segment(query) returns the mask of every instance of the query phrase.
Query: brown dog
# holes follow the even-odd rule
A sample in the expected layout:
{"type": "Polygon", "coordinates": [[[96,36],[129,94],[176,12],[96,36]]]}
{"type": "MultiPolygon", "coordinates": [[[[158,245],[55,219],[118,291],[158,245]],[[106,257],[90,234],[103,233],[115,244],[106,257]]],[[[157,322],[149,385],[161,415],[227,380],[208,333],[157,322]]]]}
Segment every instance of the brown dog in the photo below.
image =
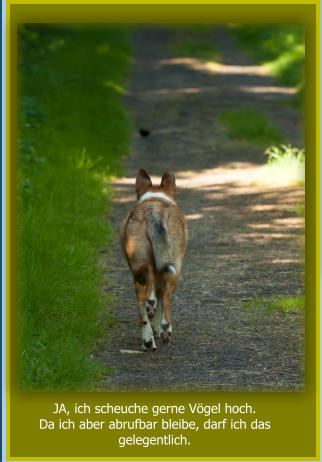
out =
{"type": "Polygon", "coordinates": [[[142,329],[143,350],[156,349],[154,337],[162,337],[164,343],[170,343],[172,332],[170,309],[171,294],[175,290],[181,271],[182,262],[186,246],[187,234],[185,220],[175,202],[176,188],[174,175],[167,171],[163,174],[160,186],[153,186],[150,178],[144,169],[140,169],[136,179],[136,189],[138,201],[122,224],[120,235],[122,247],[134,279],[139,312],[140,325],[142,329]]]}

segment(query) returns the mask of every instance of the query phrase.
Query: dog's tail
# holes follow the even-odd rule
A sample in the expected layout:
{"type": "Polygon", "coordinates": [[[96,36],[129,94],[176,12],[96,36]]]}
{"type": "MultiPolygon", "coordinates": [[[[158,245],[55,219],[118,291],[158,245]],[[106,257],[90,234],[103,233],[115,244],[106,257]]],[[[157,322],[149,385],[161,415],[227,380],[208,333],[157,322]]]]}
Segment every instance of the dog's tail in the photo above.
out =
{"type": "Polygon", "coordinates": [[[155,213],[151,213],[148,218],[148,234],[152,244],[153,253],[156,267],[158,271],[170,272],[176,274],[177,272],[174,263],[174,253],[172,243],[168,233],[167,225],[165,217],[160,213],[153,212],[155,213]]]}

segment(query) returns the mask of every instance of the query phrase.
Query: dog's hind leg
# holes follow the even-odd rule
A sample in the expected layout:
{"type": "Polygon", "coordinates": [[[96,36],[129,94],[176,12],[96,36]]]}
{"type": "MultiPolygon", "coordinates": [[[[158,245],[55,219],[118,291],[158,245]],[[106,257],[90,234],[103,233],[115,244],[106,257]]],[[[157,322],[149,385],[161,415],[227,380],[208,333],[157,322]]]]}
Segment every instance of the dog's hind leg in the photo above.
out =
{"type": "Polygon", "coordinates": [[[151,320],[151,324],[155,339],[156,338],[160,338],[161,334],[161,321],[162,309],[162,305],[160,300],[157,300],[157,304],[156,311],[154,318],[151,320]]]}
{"type": "Polygon", "coordinates": [[[164,343],[170,343],[172,335],[172,325],[170,309],[170,294],[169,292],[165,292],[162,297],[162,312],[161,327],[162,329],[161,336],[164,343]]]}
{"type": "Polygon", "coordinates": [[[154,317],[156,312],[157,304],[157,300],[155,292],[155,285],[154,270],[152,265],[148,265],[146,271],[145,275],[147,287],[146,294],[146,309],[148,317],[151,321],[154,317]]]}
{"type": "Polygon", "coordinates": [[[136,282],[135,284],[137,299],[139,310],[139,317],[141,329],[142,344],[142,348],[144,351],[153,350],[157,348],[154,340],[152,328],[148,317],[146,308],[145,304],[146,296],[146,291],[145,287],[136,282]]]}
{"type": "Polygon", "coordinates": [[[176,287],[178,279],[178,276],[170,272],[168,272],[163,274],[164,282],[164,287],[161,294],[162,312],[161,326],[162,330],[161,332],[161,336],[164,343],[170,343],[172,335],[172,330],[171,311],[170,313],[171,305],[170,307],[171,301],[171,295],[176,287]]]}

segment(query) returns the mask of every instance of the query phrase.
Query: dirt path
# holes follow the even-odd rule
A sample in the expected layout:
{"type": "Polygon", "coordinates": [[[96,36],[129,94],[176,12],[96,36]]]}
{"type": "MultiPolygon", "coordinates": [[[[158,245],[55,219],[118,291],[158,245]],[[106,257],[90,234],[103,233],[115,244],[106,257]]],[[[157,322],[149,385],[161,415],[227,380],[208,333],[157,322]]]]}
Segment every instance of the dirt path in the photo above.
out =
{"type": "Polygon", "coordinates": [[[280,102],[292,96],[290,89],[275,86],[272,79],[240,52],[224,27],[208,31],[222,54],[221,64],[212,66],[191,58],[174,58],[169,51],[170,44],[189,31],[152,26],[138,29],[134,36],[136,62],[126,98],[134,129],[131,156],[127,163],[127,177],[114,183],[116,191],[115,204],[110,220],[117,233],[122,220],[135,201],[134,186],[137,169],[143,166],[157,181],[167,167],[177,174],[177,202],[186,217],[190,235],[181,279],[173,298],[172,309],[174,330],[172,344],[165,346],[159,342],[156,353],[122,354],[119,349],[140,350],[140,335],[134,289],[130,273],[122,256],[117,240],[108,259],[109,273],[107,290],[115,294],[117,301],[115,316],[119,322],[109,329],[110,342],[105,350],[98,353],[102,361],[113,368],[114,372],[103,385],[106,390],[264,390],[295,390],[303,386],[302,347],[303,341],[302,316],[295,312],[286,316],[279,313],[261,315],[240,308],[243,300],[255,297],[293,296],[302,292],[302,257],[299,250],[299,238],[303,230],[303,223],[295,212],[296,203],[303,199],[303,189],[298,187],[269,188],[251,185],[263,160],[263,148],[229,140],[224,129],[215,118],[222,109],[248,106],[264,112],[280,129],[292,144],[301,146],[298,114],[292,107],[280,102]],[[149,137],[141,138],[137,132],[141,126],[152,131],[149,137]]]}

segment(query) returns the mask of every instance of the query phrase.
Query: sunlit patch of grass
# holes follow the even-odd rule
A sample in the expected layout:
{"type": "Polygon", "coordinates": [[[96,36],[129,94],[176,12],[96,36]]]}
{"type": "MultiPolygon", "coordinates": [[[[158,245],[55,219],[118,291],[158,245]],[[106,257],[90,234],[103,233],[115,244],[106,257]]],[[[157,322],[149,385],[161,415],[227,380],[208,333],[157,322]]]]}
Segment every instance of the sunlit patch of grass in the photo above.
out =
{"type": "Polygon", "coordinates": [[[117,92],[122,94],[126,92],[125,91],[124,87],[112,81],[104,81],[104,85],[107,87],[114,89],[117,92]]]}
{"type": "Polygon", "coordinates": [[[227,127],[229,139],[244,140],[255,144],[266,145],[273,142],[281,142],[283,138],[280,132],[270,124],[268,120],[262,115],[252,110],[246,108],[246,109],[229,110],[221,112],[218,116],[219,120],[227,127]]]}
{"type": "Polygon", "coordinates": [[[305,160],[304,149],[300,149],[293,147],[290,145],[283,145],[279,146],[272,146],[266,149],[265,154],[268,155],[268,161],[266,165],[262,167],[260,175],[258,179],[258,183],[263,184],[295,185],[303,185],[305,181],[305,160]]]}
{"type": "Polygon", "coordinates": [[[112,240],[112,231],[106,217],[110,195],[109,179],[122,173],[120,159],[128,153],[129,137],[129,124],[116,87],[122,88],[128,69],[131,52],[128,33],[123,29],[115,26],[49,25],[21,26],[19,32],[18,65],[19,88],[18,159],[18,369],[20,387],[25,390],[57,391],[93,389],[109,369],[95,360],[95,344],[106,339],[106,330],[109,323],[112,299],[103,293],[103,269],[100,263],[100,249],[112,240]],[[109,54],[104,60],[96,51],[103,44],[108,44],[109,54]],[[106,80],[114,83],[113,89],[102,84],[106,80]]]}
{"type": "Polygon", "coordinates": [[[266,315],[278,312],[285,316],[292,313],[300,312],[304,310],[305,302],[305,296],[296,296],[294,297],[281,297],[269,300],[265,300],[265,299],[261,297],[257,297],[250,301],[243,302],[242,307],[243,309],[252,311],[258,314],[266,315]]]}
{"type": "Polygon", "coordinates": [[[204,39],[197,39],[192,40],[187,40],[176,44],[172,46],[172,51],[176,56],[185,57],[192,57],[199,58],[203,60],[213,60],[217,61],[220,60],[220,54],[218,50],[213,43],[204,39]]]}

